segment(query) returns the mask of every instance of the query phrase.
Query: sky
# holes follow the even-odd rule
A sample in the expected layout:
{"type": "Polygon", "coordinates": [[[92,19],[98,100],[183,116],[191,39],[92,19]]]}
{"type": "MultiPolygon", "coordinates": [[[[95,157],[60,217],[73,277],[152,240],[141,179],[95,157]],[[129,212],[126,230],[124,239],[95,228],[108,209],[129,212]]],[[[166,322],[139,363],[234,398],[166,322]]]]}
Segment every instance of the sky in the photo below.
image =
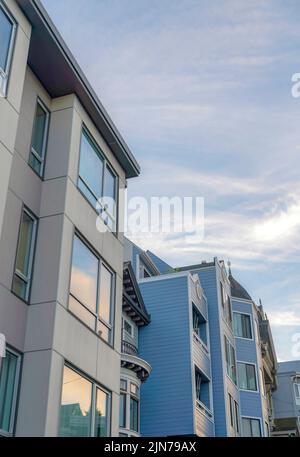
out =
{"type": "Polygon", "coordinates": [[[271,324],[279,361],[300,358],[300,353],[295,350],[295,343],[300,336],[300,284],[299,271],[300,249],[300,99],[292,96],[292,75],[300,72],[300,6],[298,0],[113,0],[43,0],[44,5],[142,168],[141,176],[128,181],[129,196],[201,196],[205,203],[205,236],[201,242],[186,242],[184,235],[151,234],[137,240],[141,246],[154,252],[173,266],[185,265],[218,258],[231,261],[232,273],[245,287],[257,303],[260,298],[271,324]]]}

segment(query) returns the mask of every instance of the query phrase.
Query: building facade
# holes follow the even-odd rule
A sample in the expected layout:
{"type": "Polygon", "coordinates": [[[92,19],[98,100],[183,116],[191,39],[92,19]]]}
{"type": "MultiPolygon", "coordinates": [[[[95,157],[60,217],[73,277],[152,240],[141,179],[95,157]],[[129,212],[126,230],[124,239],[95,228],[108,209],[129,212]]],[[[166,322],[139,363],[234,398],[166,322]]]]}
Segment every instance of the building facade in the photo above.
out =
{"type": "Polygon", "coordinates": [[[231,294],[232,298],[234,331],[236,343],[237,359],[238,383],[240,392],[241,412],[241,416],[243,436],[270,436],[270,430],[272,426],[272,409],[271,396],[276,387],[276,356],[270,331],[269,333],[270,338],[263,341],[262,335],[266,336],[264,330],[267,321],[264,314],[262,307],[259,309],[245,289],[235,280],[230,271],[229,278],[231,285],[231,294]]]}
{"type": "Polygon", "coordinates": [[[292,437],[300,437],[300,360],[294,361],[282,362],[278,364],[278,390],[273,394],[274,417],[274,426],[272,436],[292,437]]]}
{"type": "Polygon", "coordinates": [[[38,0],[0,0],[0,7],[0,106],[0,230],[0,333],[6,337],[6,357],[0,358],[0,436],[119,436],[119,415],[123,278],[123,234],[117,229],[123,210],[122,192],[127,179],[138,175],[140,168],[42,6],[38,0]],[[100,200],[109,197],[105,206],[100,200]]]}
{"type": "Polygon", "coordinates": [[[143,391],[141,413],[141,432],[147,436],[191,435],[206,436],[269,436],[272,425],[272,395],[276,387],[276,356],[269,324],[261,306],[257,306],[243,287],[233,278],[231,271],[227,272],[224,262],[216,258],[212,261],[174,269],[149,251],[144,251],[134,244],[127,240],[125,244],[125,253],[131,260],[145,304],[151,315],[151,324],[140,331],[140,352],[153,367],[153,373],[143,391]]]}

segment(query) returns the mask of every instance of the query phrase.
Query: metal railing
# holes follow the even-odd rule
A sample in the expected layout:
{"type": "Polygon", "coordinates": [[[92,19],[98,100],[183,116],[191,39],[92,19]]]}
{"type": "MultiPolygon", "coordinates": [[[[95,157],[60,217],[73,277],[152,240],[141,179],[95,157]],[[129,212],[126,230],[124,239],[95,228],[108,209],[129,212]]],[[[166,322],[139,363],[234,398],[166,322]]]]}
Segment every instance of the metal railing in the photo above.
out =
{"type": "Polygon", "coordinates": [[[122,341],[122,353],[126,354],[131,355],[137,356],[138,354],[138,350],[135,345],[132,344],[127,341],[123,340],[122,341]]]}

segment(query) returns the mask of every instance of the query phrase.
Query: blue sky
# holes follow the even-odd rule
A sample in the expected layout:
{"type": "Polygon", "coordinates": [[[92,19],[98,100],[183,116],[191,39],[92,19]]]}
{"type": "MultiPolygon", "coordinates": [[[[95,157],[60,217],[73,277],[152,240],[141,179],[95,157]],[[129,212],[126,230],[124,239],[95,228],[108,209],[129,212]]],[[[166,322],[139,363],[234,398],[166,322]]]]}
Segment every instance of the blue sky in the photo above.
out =
{"type": "Polygon", "coordinates": [[[272,325],[279,360],[293,359],[292,336],[300,332],[300,289],[299,270],[300,248],[300,100],[291,96],[291,75],[300,72],[299,46],[300,42],[300,10],[298,0],[162,0],[42,0],[46,8],[116,124],[142,166],[142,176],[129,182],[129,195],[160,196],[201,196],[205,198],[205,237],[202,243],[185,245],[180,237],[148,236],[142,242],[142,246],[155,252],[174,266],[208,260],[215,256],[225,260],[231,259],[233,275],[244,285],[255,300],[261,299],[272,325]]]}

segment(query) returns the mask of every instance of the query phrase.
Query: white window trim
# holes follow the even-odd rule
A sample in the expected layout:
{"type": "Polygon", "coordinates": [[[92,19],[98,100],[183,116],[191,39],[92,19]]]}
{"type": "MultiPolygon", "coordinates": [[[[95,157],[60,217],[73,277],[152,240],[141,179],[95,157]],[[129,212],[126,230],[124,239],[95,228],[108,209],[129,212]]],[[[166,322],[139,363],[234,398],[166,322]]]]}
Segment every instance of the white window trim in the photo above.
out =
{"type": "Polygon", "coordinates": [[[50,120],[50,111],[38,96],[36,103],[36,107],[32,135],[31,144],[31,148],[30,150],[34,157],[38,160],[41,165],[41,169],[39,174],[38,172],[37,174],[42,177],[44,174],[45,165],[45,161],[47,145],[48,136],[50,120]],[[46,115],[46,119],[45,128],[43,134],[42,156],[41,157],[37,151],[36,152],[32,144],[36,121],[36,115],[38,106],[39,104],[42,109],[46,115]]]}
{"type": "Polygon", "coordinates": [[[4,13],[8,17],[12,24],[12,31],[9,46],[7,60],[5,69],[0,69],[0,96],[7,97],[7,91],[9,79],[12,63],[12,58],[14,50],[15,44],[16,35],[17,27],[17,22],[8,10],[6,6],[0,1],[0,9],[2,9],[4,13]]]}
{"type": "MultiPolygon", "coordinates": [[[[237,384],[239,391],[245,392],[260,393],[259,388],[257,372],[257,367],[256,363],[239,360],[236,360],[237,368],[237,379],[238,383],[237,384]],[[256,387],[257,387],[256,390],[244,389],[239,387],[238,371],[238,365],[239,363],[249,365],[251,365],[255,367],[255,371],[256,387]]],[[[245,415],[244,417],[246,417],[245,415]]]]}
{"type": "MultiPolygon", "coordinates": [[[[252,337],[253,338],[248,338],[237,336],[234,333],[234,337],[238,339],[249,341],[254,341],[253,323],[252,320],[252,314],[244,312],[238,311],[233,311],[233,322],[234,320],[234,314],[239,314],[249,316],[250,320],[251,333],[252,337]]],[[[233,334],[234,332],[234,321],[233,323],[233,334]]]]}
{"type": "MultiPolygon", "coordinates": [[[[9,437],[13,435],[14,429],[16,411],[17,401],[19,386],[21,367],[21,358],[22,358],[20,354],[10,348],[6,348],[6,351],[9,352],[17,357],[17,364],[15,377],[14,381],[13,396],[12,404],[10,421],[9,432],[0,429],[0,436],[7,436],[9,437]]],[[[1,372],[1,363],[0,365],[0,374],[1,372]]]]}

